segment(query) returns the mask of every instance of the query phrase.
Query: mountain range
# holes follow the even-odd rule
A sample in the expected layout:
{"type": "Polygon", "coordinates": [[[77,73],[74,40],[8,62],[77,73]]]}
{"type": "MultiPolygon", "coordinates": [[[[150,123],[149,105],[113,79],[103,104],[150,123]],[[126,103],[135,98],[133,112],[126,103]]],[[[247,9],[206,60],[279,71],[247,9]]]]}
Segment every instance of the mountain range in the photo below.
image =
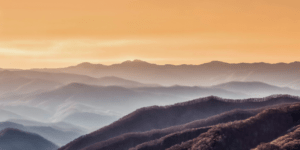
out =
{"type": "MultiPolygon", "coordinates": [[[[59,85],[51,86],[42,90],[37,90],[38,86],[30,87],[27,83],[13,82],[18,83],[20,87],[27,87],[27,91],[33,92],[22,92],[16,91],[0,95],[0,109],[6,113],[1,121],[5,121],[11,119],[23,119],[47,122],[58,122],[62,121],[77,125],[87,129],[90,131],[109,124],[115,121],[119,118],[139,108],[154,105],[167,105],[197,98],[211,96],[211,95],[229,99],[241,99],[255,97],[264,97],[275,94],[286,94],[299,96],[299,90],[286,87],[279,87],[261,82],[246,82],[234,81],[211,86],[182,86],[178,85],[168,86],[163,86],[152,84],[145,84],[115,77],[94,78],[83,75],[77,75],[66,73],[58,73],[31,71],[24,71],[20,70],[16,71],[2,71],[3,80],[7,78],[14,80],[29,78],[32,80],[37,80],[48,82],[60,83],[59,85]],[[63,80],[68,78],[69,81],[62,83],[63,80]]],[[[20,89],[16,86],[13,87],[20,89]]]]}
{"type": "Polygon", "coordinates": [[[153,64],[139,60],[135,60],[133,61],[126,61],[120,64],[106,65],[98,64],[84,63],[74,66],[64,68],[52,69],[33,69],[36,70],[46,72],[54,72],[78,74],[85,75],[98,78],[108,76],[114,76],[140,82],[153,84],[157,83],[164,86],[168,86],[176,84],[190,86],[209,86],[234,81],[256,81],[282,87],[284,86],[300,89],[300,62],[271,64],[260,62],[262,63],[244,63],[232,64],[218,61],[214,61],[198,65],[169,65],[171,64],[161,65],[153,64]]]}
{"type": "MultiPolygon", "coordinates": [[[[247,120],[261,114],[266,110],[274,109],[283,115],[291,109],[286,107],[292,103],[299,102],[300,90],[299,70],[300,62],[271,64],[263,63],[241,64],[232,64],[215,61],[199,65],[158,65],[138,60],[124,62],[120,64],[107,65],[84,63],[66,68],[21,70],[17,69],[0,69],[0,129],[7,135],[11,135],[11,130],[40,136],[47,141],[56,145],[61,146],[60,150],[100,150],[112,149],[116,150],[185,149],[199,149],[199,144],[203,143],[199,136],[206,139],[207,144],[215,143],[209,138],[234,122],[241,122],[236,124],[238,129],[244,130],[243,126],[248,124],[247,120]],[[279,105],[286,110],[279,109],[279,105]]],[[[274,141],[259,139],[265,143],[253,144],[245,143],[245,147],[237,145],[241,149],[253,148],[258,149],[267,149],[287,147],[281,143],[286,142],[288,137],[296,137],[298,133],[297,123],[285,126],[293,129],[287,133],[285,127],[279,135],[287,135],[281,137],[277,134],[273,136],[274,141]]],[[[221,140],[226,139],[223,143],[232,142],[221,136],[214,136],[221,140]]],[[[225,136],[230,132],[238,134],[233,130],[226,130],[225,136]]],[[[40,143],[47,143],[41,139],[40,143]]],[[[28,147],[32,146],[28,140],[28,147]]],[[[19,134],[15,134],[18,140],[19,134]]],[[[242,143],[246,141],[238,141],[242,143]]]]}

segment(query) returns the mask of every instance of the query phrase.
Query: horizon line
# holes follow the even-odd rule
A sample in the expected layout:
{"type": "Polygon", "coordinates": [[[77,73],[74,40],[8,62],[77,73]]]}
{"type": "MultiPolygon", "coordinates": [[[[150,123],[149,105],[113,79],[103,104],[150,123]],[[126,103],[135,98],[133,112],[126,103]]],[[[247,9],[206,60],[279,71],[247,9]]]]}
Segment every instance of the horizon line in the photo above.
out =
{"type": "Polygon", "coordinates": [[[49,69],[61,69],[65,68],[74,67],[86,64],[91,65],[100,65],[110,67],[108,66],[119,65],[126,63],[136,63],[134,62],[140,63],[144,63],[152,65],[163,66],[199,66],[207,64],[216,63],[228,64],[232,65],[245,64],[267,64],[271,65],[282,64],[287,64],[300,63],[300,61],[283,62],[271,63],[260,61],[262,62],[244,62],[234,63],[230,63],[223,61],[213,60],[208,62],[197,64],[177,64],[179,65],[174,64],[170,64],[166,63],[164,64],[150,63],[150,62],[139,59],[136,59],[132,60],[127,60],[116,63],[115,63],[108,65],[103,64],[99,63],[93,63],[85,61],[83,62],[68,66],[63,67],[43,68],[30,68],[26,69],[14,68],[1,68],[0,66],[0,69],[7,70],[32,70],[49,69]]]}

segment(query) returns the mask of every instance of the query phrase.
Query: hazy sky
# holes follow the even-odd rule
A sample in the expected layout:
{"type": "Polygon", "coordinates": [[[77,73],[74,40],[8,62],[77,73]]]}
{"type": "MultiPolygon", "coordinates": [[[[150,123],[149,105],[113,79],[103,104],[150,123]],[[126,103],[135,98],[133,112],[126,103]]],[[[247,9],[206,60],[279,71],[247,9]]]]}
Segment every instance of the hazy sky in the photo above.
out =
{"type": "Polygon", "coordinates": [[[0,68],[25,68],[62,67],[87,62],[107,64],[118,63],[126,60],[139,59],[158,64],[199,64],[215,60],[224,61],[232,63],[247,62],[266,62],[270,63],[300,61],[300,0],[294,0],[50,0],[0,0],[0,68]]]}

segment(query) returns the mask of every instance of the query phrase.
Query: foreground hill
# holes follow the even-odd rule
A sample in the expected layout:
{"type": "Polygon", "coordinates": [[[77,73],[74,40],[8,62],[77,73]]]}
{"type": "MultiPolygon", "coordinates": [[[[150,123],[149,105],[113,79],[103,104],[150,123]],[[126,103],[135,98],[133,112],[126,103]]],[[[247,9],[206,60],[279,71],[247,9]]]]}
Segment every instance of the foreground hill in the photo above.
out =
{"type": "Polygon", "coordinates": [[[216,97],[209,97],[195,100],[191,101],[163,107],[156,106],[143,108],[139,109],[132,113],[107,126],[100,129],[87,135],[81,137],[60,148],[60,150],[78,150],[99,142],[107,140],[125,133],[134,132],[143,132],[148,131],[154,129],[161,129],[166,128],[171,126],[180,125],[196,120],[207,118],[221,113],[235,109],[248,109],[259,108],[278,104],[299,102],[299,98],[286,95],[279,96],[269,97],[262,99],[232,100],[226,100],[216,97]]]}
{"type": "Polygon", "coordinates": [[[253,150],[287,150],[285,149],[292,150],[296,150],[300,148],[300,125],[294,127],[293,128],[288,130],[286,134],[268,143],[263,143],[261,144],[253,150]]]}
{"type": "MultiPolygon", "coordinates": [[[[175,126],[167,127],[169,128],[150,130],[151,131],[142,132],[126,133],[113,138],[109,139],[105,141],[99,142],[85,148],[85,150],[103,150],[107,149],[122,150],[126,150],[140,144],[136,149],[147,146],[148,149],[156,149],[154,150],[164,149],[167,145],[171,144],[170,137],[173,139],[171,135],[178,132],[185,133],[191,130],[194,131],[194,128],[199,128],[199,132],[205,132],[212,127],[209,127],[219,123],[223,123],[232,121],[245,119],[255,115],[263,109],[245,110],[241,110],[237,109],[239,110],[234,110],[217,115],[204,119],[197,120],[186,124],[175,126]]],[[[200,133],[196,132],[195,131],[192,136],[193,137],[200,133]]],[[[175,140],[171,142],[176,142],[175,140]]]]}
{"type": "Polygon", "coordinates": [[[126,61],[120,64],[114,64],[109,66],[98,64],[83,63],[78,65],[65,68],[41,70],[39,71],[72,73],[86,75],[98,78],[106,76],[115,76],[119,77],[144,83],[157,83],[168,86],[176,84],[191,86],[197,85],[208,86],[234,81],[257,81],[279,86],[288,86],[292,88],[300,88],[300,81],[298,80],[300,75],[300,62],[271,64],[265,63],[245,63],[231,64],[223,62],[215,61],[198,65],[158,65],[149,63],[139,60],[133,61],[126,61]]]}
{"type": "Polygon", "coordinates": [[[196,150],[231,150],[235,149],[240,150],[248,150],[252,148],[256,148],[262,150],[270,149],[274,150],[283,148],[284,149],[299,149],[298,136],[298,129],[292,132],[287,134],[291,130],[288,130],[298,125],[299,125],[300,115],[300,105],[299,103],[288,106],[270,109],[265,110],[255,116],[245,120],[238,121],[222,124],[217,125],[207,131],[196,138],[191,140],[171,147],[167,150],[181,150],[185,149],[196,150]],[[267,143],[272,142],[268,144],[260,144],[263,143],[267,143]],[[285,136],[281,136],[285,134],[285,136]]]}
{"type": "Polygon", "coordinates": [[[49,141],[40,136],[39,135],[21,131],[16,129],[8,128],[9,129],[2,130],[0,133],[0,149],[7,150],[56,150],[58,147],[49,141]]]}

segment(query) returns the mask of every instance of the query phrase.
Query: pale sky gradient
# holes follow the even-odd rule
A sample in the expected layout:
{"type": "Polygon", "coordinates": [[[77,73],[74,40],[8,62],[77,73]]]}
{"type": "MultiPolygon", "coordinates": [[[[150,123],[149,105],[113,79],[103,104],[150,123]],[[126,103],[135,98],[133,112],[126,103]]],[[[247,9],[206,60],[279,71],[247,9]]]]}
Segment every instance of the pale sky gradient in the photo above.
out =
{"type": "Polygon", "coordinates": [[[63,67],[85,62],[108,64],[119,63],[126,60],[139,59],[158,64],[199,64],[215,60],[223,61],[231,63],[248,62],[266,62],[271,63],[300,61],[300,0],[294,0],[162,0],[30,0],[0,0],[0,68],[45,68],[63,67]]]}

